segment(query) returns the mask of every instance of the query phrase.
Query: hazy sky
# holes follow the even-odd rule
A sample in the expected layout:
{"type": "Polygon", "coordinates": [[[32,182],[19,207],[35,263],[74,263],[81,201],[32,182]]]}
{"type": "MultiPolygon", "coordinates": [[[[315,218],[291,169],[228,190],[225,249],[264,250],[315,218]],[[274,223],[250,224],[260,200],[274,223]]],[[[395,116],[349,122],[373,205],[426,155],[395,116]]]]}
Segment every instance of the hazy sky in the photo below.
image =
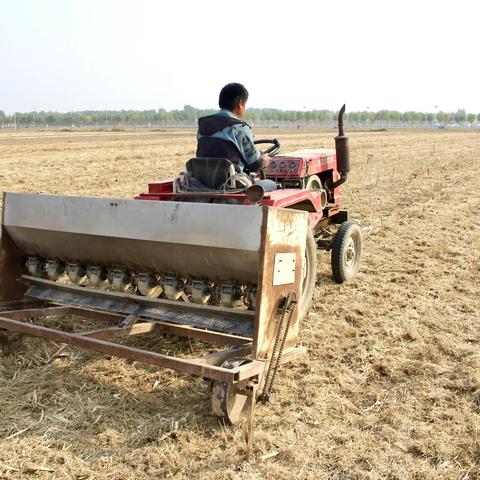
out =
{"type": "Polygon", "coordinates": [[[470,112],[480,113],[479,56],[480,45],[478,1],[344,0],[328,1],[284,0],[169,0],[0,0],[0,108],[9,114],[15,111],[50,110],[183,108],[184,103],[199,107],[216,107],[220,87],[231,81],[243,82],[251,92],[249,106],[294,109],[336,109],[346,101],[348,110],[379,109],[451,111],[463,108],[470,112]]]}

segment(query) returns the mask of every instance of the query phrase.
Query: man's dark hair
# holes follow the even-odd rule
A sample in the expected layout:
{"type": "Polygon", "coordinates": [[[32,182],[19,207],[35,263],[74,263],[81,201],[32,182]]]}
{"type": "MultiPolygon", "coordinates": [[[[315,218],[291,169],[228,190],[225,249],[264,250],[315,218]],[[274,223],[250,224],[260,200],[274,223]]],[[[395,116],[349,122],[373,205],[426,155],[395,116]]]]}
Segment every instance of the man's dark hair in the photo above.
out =
{"type": "Polygon", "coordinates": [[[236,83],[229,83],[223,87],[220,93],[219,98],[219,108],[224,109],[231,111],[235,109],[240,101],[244,101],[248,100],[249,95],[247,90],[242,84],[236,83]]]}

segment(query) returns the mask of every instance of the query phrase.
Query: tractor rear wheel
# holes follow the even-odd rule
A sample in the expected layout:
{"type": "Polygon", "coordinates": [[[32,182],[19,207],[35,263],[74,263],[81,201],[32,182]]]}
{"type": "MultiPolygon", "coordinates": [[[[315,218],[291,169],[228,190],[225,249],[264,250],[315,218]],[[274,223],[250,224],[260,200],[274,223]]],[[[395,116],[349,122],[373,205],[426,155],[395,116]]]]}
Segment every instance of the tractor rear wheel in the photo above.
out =
{"type": "Polygon", "coordinates": [[[357,274],[359,269],[362,250],[362,237],[361,230],[358,224],[347,221],[342,223],[340,227],[335,235],[332,246],[331,259],[331,263],[333,278],[337,283],[342,283],[351,279],[357,274]]]}
{"type": "Polygon", "coordinates": [[[305,251],[303,270],[303,277],[301,294],[298,307],[299,309],[299,321],[302,321],[306,317],[311,305],[316,281],[317,259],[317,246],[312,231],[309,229],[307,233],[305,251]]]}

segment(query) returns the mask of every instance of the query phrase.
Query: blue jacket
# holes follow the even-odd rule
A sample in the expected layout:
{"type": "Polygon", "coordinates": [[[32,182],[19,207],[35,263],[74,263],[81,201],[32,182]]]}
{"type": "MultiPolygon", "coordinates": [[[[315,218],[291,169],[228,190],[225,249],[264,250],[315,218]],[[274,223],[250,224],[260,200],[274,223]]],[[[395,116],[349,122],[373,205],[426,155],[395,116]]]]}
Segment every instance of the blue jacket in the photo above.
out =
{"type": "Polygon", "coordinates": [[[213,115],[199,119],[199,130],[197,134],[197,140],[203,137],[207,136],[216,138],[230,142],[236,147],[240,155],[240,168],[242,171],[245,167],[252,171],[257,170],[261,154],[259,150],[255,147],[253,133],[250,126],[245,122],[238,118],[230,111],[223,109],[213,115]],[[214,133],[209,134],[208,128],[203,128],[203,133],[207,133],[208,135],[201,134],[202,128],[201,124],[202,120],[215,119],[216,116],[230,118],[238,122],[226,122],[229,124],[224,128],[217,131],[213,128],[214,133]]]}

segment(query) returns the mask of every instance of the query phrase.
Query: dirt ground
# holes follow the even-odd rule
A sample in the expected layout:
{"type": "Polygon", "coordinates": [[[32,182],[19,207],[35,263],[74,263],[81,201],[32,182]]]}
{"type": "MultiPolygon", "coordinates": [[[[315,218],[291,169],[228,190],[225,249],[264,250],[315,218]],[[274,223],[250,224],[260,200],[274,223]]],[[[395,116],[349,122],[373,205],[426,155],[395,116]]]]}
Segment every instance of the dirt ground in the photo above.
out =
{"type": "MultiPolygon", "coordinates": [[[[242,428],[225,427],[210,414],[209,389],[203,380],[70,347],[31,338],[13,355],[0,357],[0,478],[97,479],[197,478],[202,479],[480,479],[480,329],[479,325],[480,241],[480,131],[395,131],[351,133],[352,173],[343,190],[343,201],[363,227],[365,248],[361,272],[353,282],[339,286],[330,279],[328,254],[320,252],[318,283],[312,309],[301,330],[302,343],[308,348],[308,358],[281,370],[271,404],[257,407],[253,453],[246,460],[242,428]]],[[[0,190],[86,195],[130,197],[145,190],[148,181],[176,174],[195,150],[194,130],[123,133],[18,132],[0,134],[0,190]]],[[[333,132],[275,130],[286,151],[303,147],[333,146],[333,132]]],[[[200,347],[186,343],[169,345],[169,349],[200,347]]],[[[135,340],[137,345],[155,346],[149,338],[135,340]]],[[[257,138],[272,136],[272,130],[257,131],[257,138]]]]}

